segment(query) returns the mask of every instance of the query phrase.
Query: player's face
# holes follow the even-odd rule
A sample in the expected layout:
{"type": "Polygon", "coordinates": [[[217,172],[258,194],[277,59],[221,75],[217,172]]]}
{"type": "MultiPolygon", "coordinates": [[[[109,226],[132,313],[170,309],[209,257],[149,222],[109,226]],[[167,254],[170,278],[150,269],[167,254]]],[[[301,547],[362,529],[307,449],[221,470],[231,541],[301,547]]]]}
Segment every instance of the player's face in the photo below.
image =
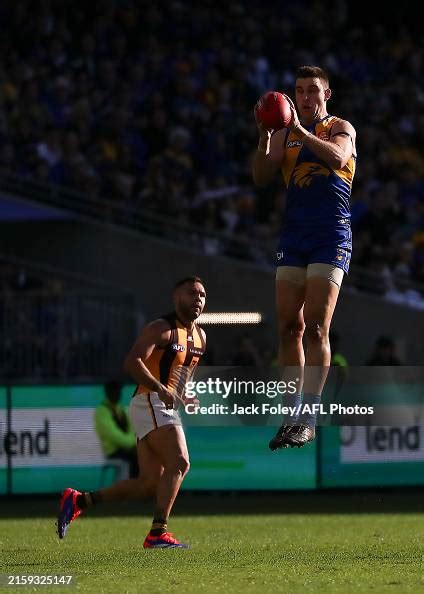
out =
{"type": "Polygon", "coordinates": [[[326,83],[317,77],[311,77],[309,78],[300,78],[296,80],[295,95],[297,108],[301,119],[308,121],[312,121],[321,117],[326,114],[326,101],[329,99],[331,92],[326,83]]]}
{"type": "Polygon", "coordinates": [[[203,310],[205,305],[206,293],[202,284],[198,282],[192,283],[188,282],[179,287],[175,293],[174,299],[177,311],[185,320],[193,321],[199,317],[203,310]]]}

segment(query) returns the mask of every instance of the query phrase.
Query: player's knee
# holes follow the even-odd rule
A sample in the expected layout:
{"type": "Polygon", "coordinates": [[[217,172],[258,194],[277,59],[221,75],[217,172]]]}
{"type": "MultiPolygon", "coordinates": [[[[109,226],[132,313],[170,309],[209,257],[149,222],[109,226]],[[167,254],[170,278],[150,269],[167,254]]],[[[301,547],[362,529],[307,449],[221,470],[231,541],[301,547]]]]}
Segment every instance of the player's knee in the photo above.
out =
{"type": "Polygon", "coordinates": [[[189,459],[187,456],[181,456],[179,462],[179,468],[183,476],[185,476],[188,472],[190,468],[190,464],[189,459]]]}
{"type": "Polygon", "coordinates": [[[182,455],[178,455],[174,460],[172,464],[170,465],[176,473],[180,473],[183,478],[186,475],[189,470],[190,466],[190,464],[188,456],[182,455]]]}
{"type": "Polygon", "coordinates": [[[329,334],[329,329],[325,326],[319,322],[315,321],[306,321],[305,330],[305,337],[307,341],[314,342],[323,342],[328,340],[329,334]]]}
{"type": "Polygon", "coordinates": [[[286,343],[289,341],[299,341],[302,339],[305,329],[305,324],[299,321],[293,322],[283,322],[280,326],[280,339],[286,343]]]}

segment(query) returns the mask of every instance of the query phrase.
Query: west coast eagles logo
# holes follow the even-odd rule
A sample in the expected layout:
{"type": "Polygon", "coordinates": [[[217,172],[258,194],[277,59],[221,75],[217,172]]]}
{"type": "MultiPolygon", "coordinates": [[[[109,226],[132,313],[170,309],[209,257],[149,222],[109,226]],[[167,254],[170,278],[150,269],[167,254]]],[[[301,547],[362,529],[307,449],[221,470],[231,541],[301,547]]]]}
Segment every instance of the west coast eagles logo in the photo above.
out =
{"type": "Polygon", "coordinates": [[[322,175],[327,177],[331,174],[331,170],[317,163],[309,162],[303,162],[295,168],[292,179],[294,184],[299,187],[308,187],[311,183],[314,176],[322,175]]]}

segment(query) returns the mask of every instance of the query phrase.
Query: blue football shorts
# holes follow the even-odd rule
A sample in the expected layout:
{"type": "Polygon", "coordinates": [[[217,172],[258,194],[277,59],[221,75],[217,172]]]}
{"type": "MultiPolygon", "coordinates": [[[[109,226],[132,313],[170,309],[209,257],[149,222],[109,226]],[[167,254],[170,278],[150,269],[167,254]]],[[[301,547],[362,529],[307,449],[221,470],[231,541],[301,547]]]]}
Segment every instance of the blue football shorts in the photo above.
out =
{"type": "Polygon", "coordinates": [[[283,228],[279,240],[276,256],[276,266],[292,266],[306,268],[309,264],[320,263],[329,264],[341,269],[348,275],[352,249],[352,234],[349,222],[340,222],[330,228],[290,227],[283,228]]]}

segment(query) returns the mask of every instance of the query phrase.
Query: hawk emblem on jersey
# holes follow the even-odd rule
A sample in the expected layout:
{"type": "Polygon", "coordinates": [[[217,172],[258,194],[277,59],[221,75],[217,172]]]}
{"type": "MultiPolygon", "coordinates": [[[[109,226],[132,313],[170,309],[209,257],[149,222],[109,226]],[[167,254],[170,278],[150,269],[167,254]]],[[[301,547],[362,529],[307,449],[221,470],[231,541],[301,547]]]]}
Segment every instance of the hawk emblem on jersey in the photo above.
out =
{"type": "Polygon", "coordinates": [[[317,163],[311,162],[303,162],[296,167],[293,173],[293,181],[295,185],[302,188],[311,184],[313,177],[318,175],[329,176],[331,172],[331,170],[317,163]]]}

